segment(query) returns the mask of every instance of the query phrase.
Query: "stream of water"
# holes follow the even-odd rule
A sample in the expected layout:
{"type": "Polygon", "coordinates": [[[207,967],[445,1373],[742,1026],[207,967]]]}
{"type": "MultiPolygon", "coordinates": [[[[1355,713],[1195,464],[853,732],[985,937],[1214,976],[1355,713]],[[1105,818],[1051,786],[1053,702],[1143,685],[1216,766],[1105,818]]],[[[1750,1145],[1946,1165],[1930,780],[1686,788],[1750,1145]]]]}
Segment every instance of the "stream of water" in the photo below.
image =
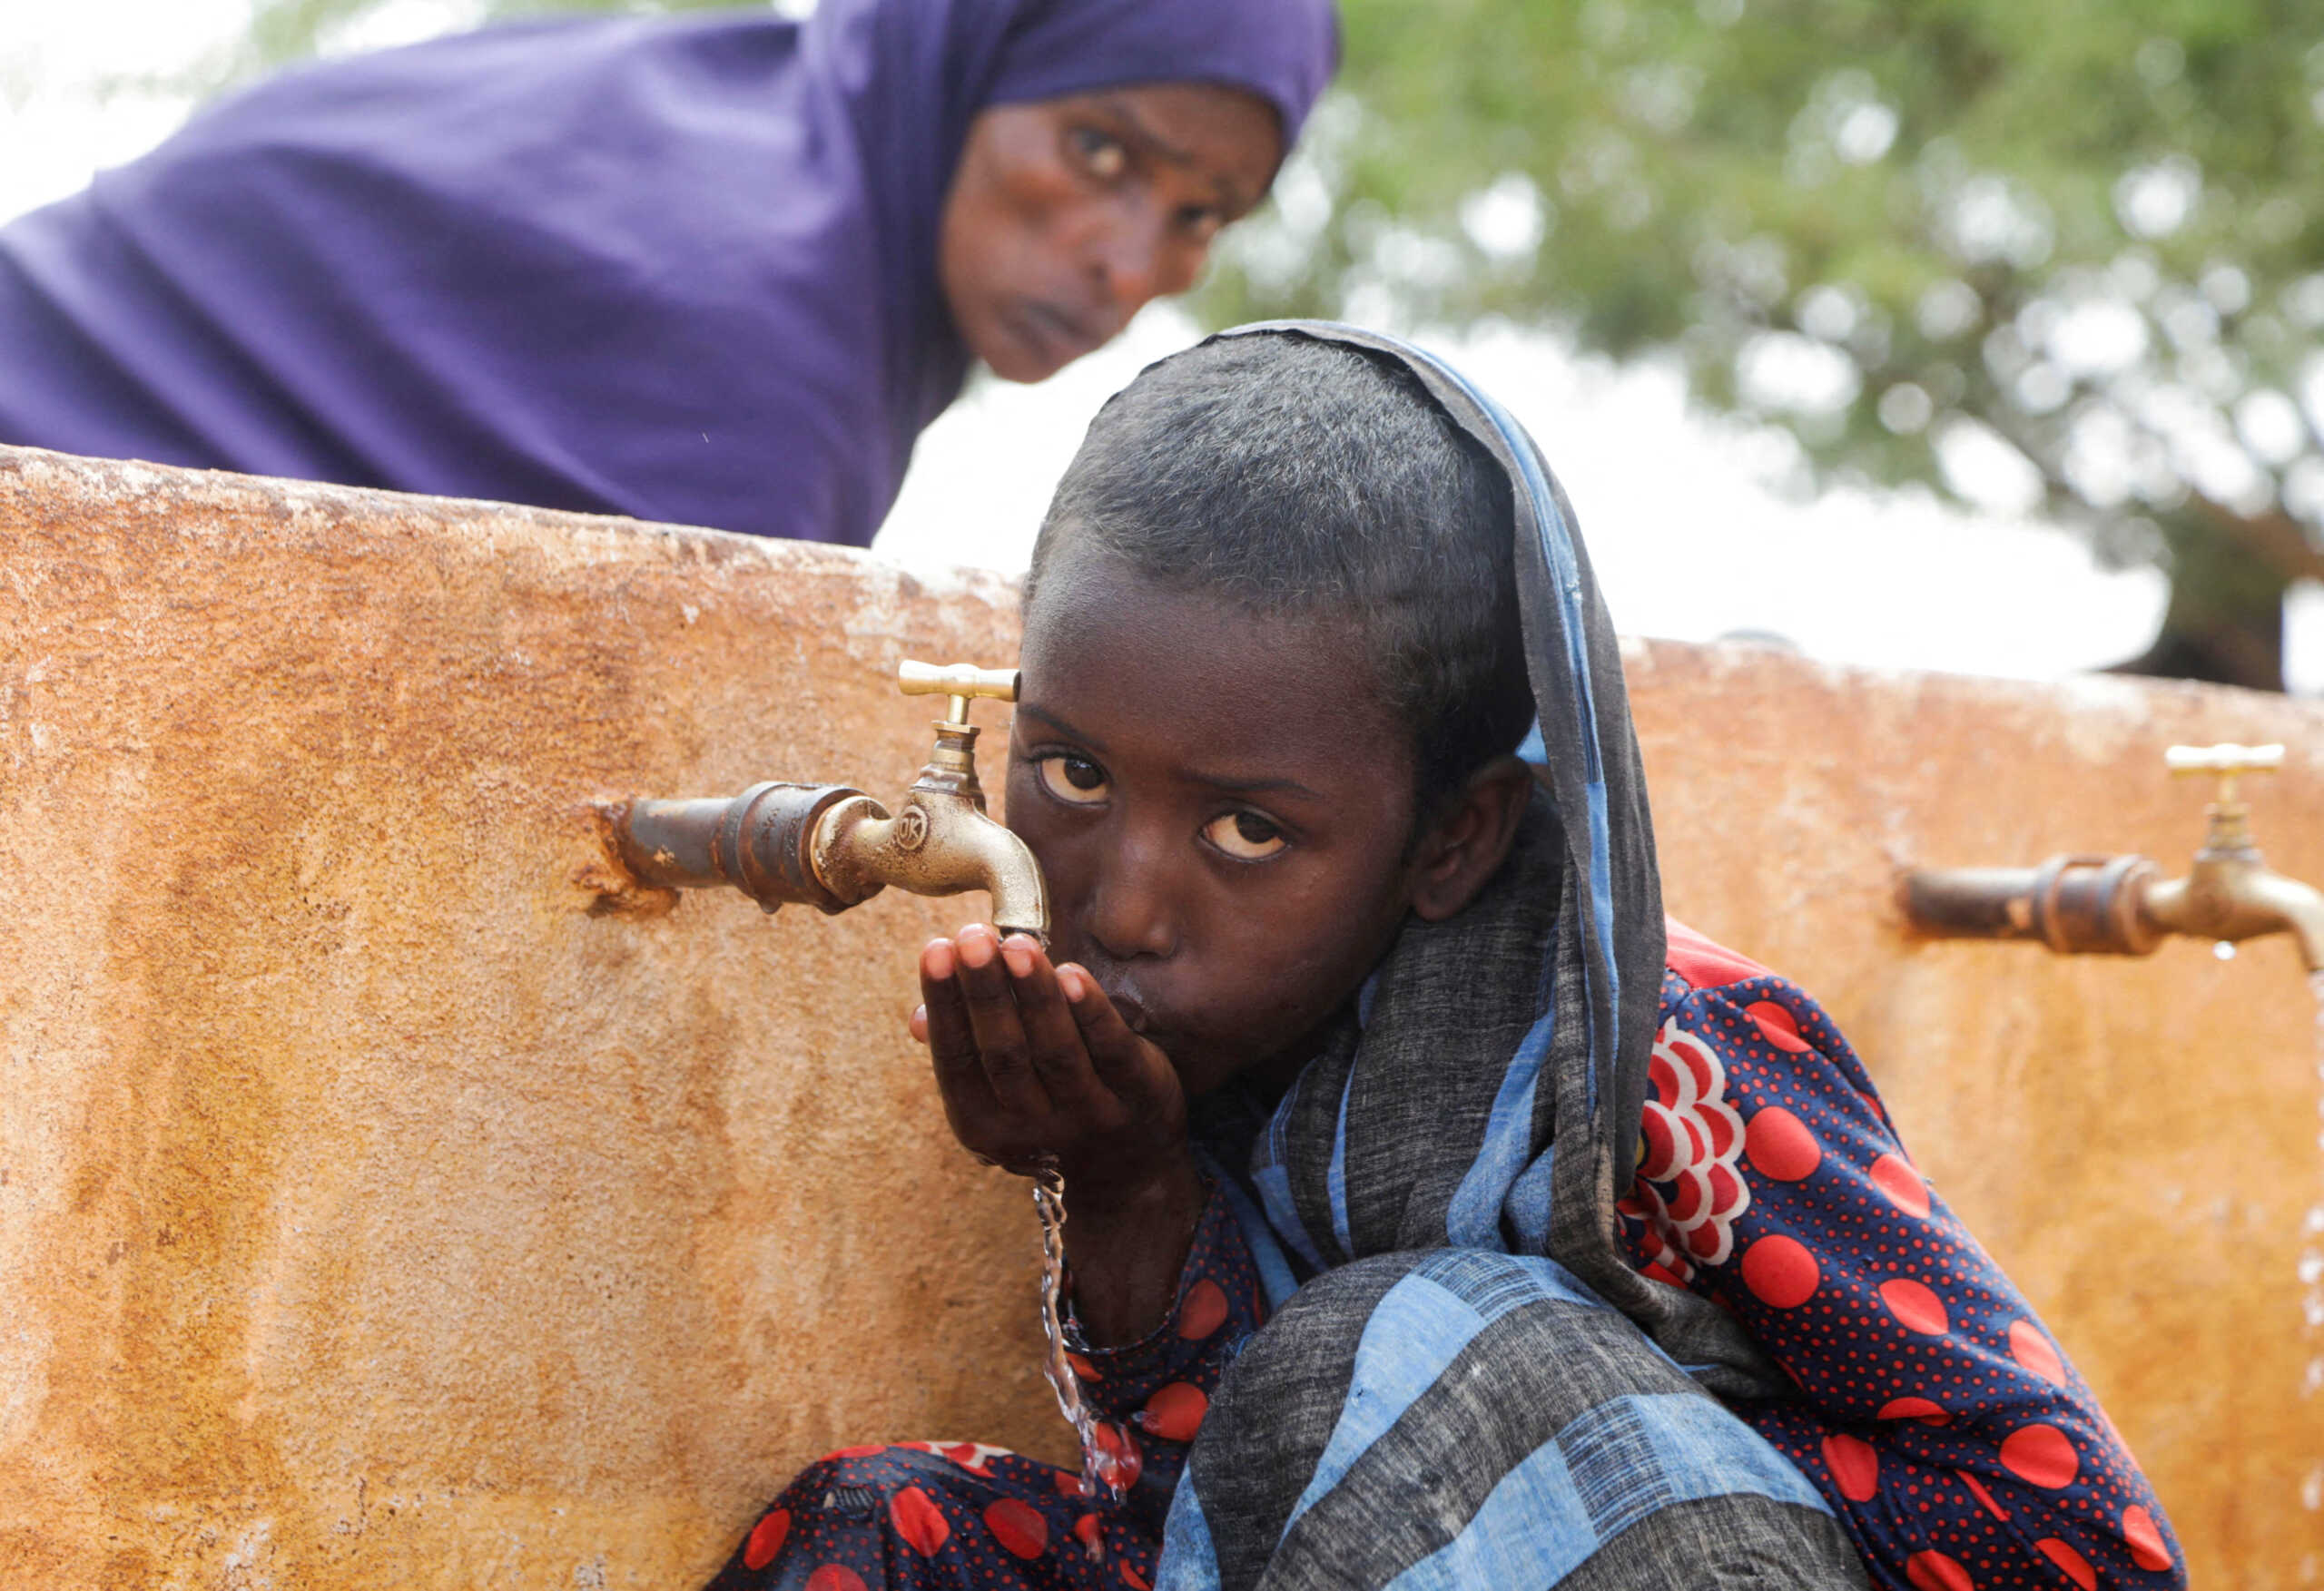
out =
{"type": "MultiPolygon", "coordinates": [[[[2302,1378],[2301,1395],[2304,1400],[2324,1391],[2324,1197],[2306,1211],[2297,1275],[2303,1287],[2304,1339],[2310,1354],[2302,1378]]],[[[2315,1036],[2313,1051],[2318,1085],[2317,1150],[2324,1158],[2324,968],[2308,974],[2309,987],[2315,1004],[2315,1036]]],[[[2314,1463],[2302,1481],[2301,1501],[2308,1512],[2324,1511],[2324,1459],[2314,1463]]]]}
{"type": "Polygon", "coordinates": [[[1086,1403],[1067,1346],[1060,1308],[1065,1281],[1064,1225],[1067,1218],[1064,1179],[1053,1163],[1041,1164],[1032,1178],[1033,1197],[1040,1223],[1042,1246],[1041,1318],[1046,1341],[1044,1369],[1063,1416],[1075,1429],[1082,1452],[1081,1494],[1093,1498],[1101,1485],[1118,1499],[1136,1479],[1137,1463],[1128,1456],[1137,1450],[1118,1431],[1099,1426],[1086,1403]]]}
{"type": "MultiPolygon", "coordinates": [[[[2305,1396],[2324,1390],[2324,1200],[2309,1207],[2304,1220],[2298,1276],[2304,1287],[2303,1310],[2307,1336],[2320,1348],[2307,1367],[2303,1389],[2305,1396]]],[[[2309,974],[2309,985],[2316,1007],[2314,1056],[2318,1085],[2317,1149],[2324,1157],[2324,969],[2309,974]]]]}

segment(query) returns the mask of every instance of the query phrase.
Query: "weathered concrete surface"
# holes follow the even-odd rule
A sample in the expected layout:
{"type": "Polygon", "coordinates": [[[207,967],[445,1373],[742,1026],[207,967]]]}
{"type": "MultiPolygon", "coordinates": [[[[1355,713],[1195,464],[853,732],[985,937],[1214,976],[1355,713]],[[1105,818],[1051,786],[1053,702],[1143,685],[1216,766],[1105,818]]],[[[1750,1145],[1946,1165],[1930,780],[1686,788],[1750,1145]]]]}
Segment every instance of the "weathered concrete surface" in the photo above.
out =
{"type": "Polygon", "coordinates": [[[938,593],[856,555],[615,523],[0,452],[0,1586],[684,1586],[714,1567],[757,1504],[803,1458],[852,1439],[980,1434],[1028,1445],[1052,1439],[1032,1333],[1035,1231],[1025,1195],[952,1147],[905,1031],[911,947],[964,910],[892,893],[837,920],[705,897],[655,921],[594,916],[576,876],[596,854],[584,803],[613,793],[729,794],[763,777],[832,776],[897,792],[927,752],[929,708],[884,684],[901,655],[1003,661],[1014,654],[1013,594],[993,578],[938,593]]]}
{"type": "MultiPolygon", "coordinates": [[[[858,555],[553,515],[0,453],[0,1587],[680,1587],[699,1579],[797,1462],[847,1440],[940,1435],[1059,1448],[1031,1344],[1031,1221],[1020,1191],[952,1149],[903,1030],[911,946],[961,911],[891,894],[835,920],[704,897],[653,919],[590,914],[588,800],[615,793],[727,794],[763,776],[841,777],[892,794],[924,754],[927,712],[884,683],[900,655],[1003,661],[1015,648],[1010,592],[983,577],[936,592],[858,555]]],[[[1651,644],[1630,657],[1673,911],[1815,987],[1867,1054],[1916,1156],[2041,1307],[2155,1478],[2204,1585],[2289,1587],[2324,1569],[2324,1517],[2301,1494],[2324,1458],[2324,1396],[2303,1397],[2301,1223],[2324,1199],[2305,998],[2287,945],[2258,944],[2230,964],[2183,944],[2146,961],[2060,960],[2030,948],[1905,943],[1888,898],[1899,865],[2033,862],[2057,850],[2144,849],[2176,868],[2200,836],[2202,793],[2159,771],[2171,741],[2286,739],[2293,766],[2253,794],[2259,837],[2285,871],[2324,879],[2324,710],[2233,692],[2101,683],[2051,688],[1832,671],[1768,653],[1651,644]]]]}

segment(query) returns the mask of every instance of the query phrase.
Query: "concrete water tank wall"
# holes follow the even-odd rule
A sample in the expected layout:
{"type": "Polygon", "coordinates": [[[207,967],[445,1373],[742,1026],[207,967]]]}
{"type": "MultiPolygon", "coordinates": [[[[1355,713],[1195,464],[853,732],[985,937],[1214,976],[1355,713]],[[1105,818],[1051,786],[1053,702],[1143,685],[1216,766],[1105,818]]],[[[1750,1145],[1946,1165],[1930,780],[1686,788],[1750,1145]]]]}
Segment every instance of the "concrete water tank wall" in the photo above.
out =
{"type": "MultiPolygon", "coordinates": [[[[915,944],[964,913],[892,892],[837,919],[700,896],[661,916],[603,911],[589,801],[623,793],[731,794],[761,777],[830,777],[892,795],[922,759],[929,710],[887,684],[900,656],[1002,663],[1014,653],[1013,592],[987,575],[931,585],[859,555],[566,516],[0,451],[0,1586],[56,1587],[685,1587],[704,1576],[791,1468],[852,1440],[975,1437],[1059,1454],[1061,1429],[1036,1370],[1033,1223],[1022,1188],[952,1148],[903,1024],[915,944]]],[[[2302,1226],[2324,1200],[2309,1007],[2288,944],[2067,962],[2023,947],[1907,944],[1888,900],[1900,865],[2031,862],[2059,850],[2144,850],[2177,868],[2199,838],[2201,792],[2161,772],[2171,741],[2287,740],[2290,765],[2253,800],[2259,838],[2284,871],[2324,879],[2324,709],[2238,692],[2106,682],[2045,687],[1837,671],[1766,652],[1648,643],[1629,653],[1673,912],[1810,985],[1866,1053],[1919,1161],[2041,1308],[2155,1478],[2202,1584],[2289,1588],[2318,1575],[2324,1537],[2324,1393],[2302,1390],[2324,1338],[2303,1325],[2302,1226]]]]}

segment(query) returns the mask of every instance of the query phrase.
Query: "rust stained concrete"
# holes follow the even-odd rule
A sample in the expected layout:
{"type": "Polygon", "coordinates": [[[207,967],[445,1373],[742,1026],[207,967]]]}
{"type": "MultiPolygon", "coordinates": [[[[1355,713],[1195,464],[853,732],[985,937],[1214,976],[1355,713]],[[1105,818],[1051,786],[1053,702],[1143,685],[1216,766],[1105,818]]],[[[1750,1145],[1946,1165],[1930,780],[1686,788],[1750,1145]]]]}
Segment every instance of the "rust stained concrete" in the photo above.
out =
{"type": "MultiPolygon", "coordinates": [[[[672,1586],[699,1581],[790,1468],[844,1441],[968,1436],[1059,1451],[1031,1328],[1031,1222],[1021,1190],[953,1149],[902,1026],[913,946],[970,906],[888,896],[834,920],[704,896],[662,916],[594,912],[592,798],[729,793],[763,776],[842,778],[891,795],[924,754],[928,711],[885,683],[901,655],[1002,663],[1014,652],[1013,592],[982,575],[935,590],[861,555],[628,523],[0,452],[0,1584],[70,1587],[672,1586]]],[[[2286,872],[2324,879],[2324,712],[2312,703],[2105,680],[2050,688],[1829,669],[1766,652],[1653,643],[1629,654],[1673,912],[1808,983],[1866,1053],[1916,1157],[2039,1306],[2148,1467],[2188,1544],[2198,1584],[2292,1586],[2324,1538],[2301,1485],[2324,1459],[2296,1271],[2306,1213],[2324,1200],[2306,1003],[2288,946],[2263,942],[2227,964],[2188,944],[2145,960],[2060,960],[2028,947],[1908,944],[1888,899],[1898,866],[2035,861],[2057,850],[2143,849],[2176,868],[2200,835],[2201,793],[2159,771],[2171,741],[2287,740],[2292,765],[2252,801],[2259,838],[2286,872]]]]}
{"type": "Polygon", "coordinates": [[[593,915],[591,800],[626,793],[728,794],[763,777],[836,777],[891,796],[925,756],[930,709],[884,684],[903,655],[1003,663],[1014,655],[1014,592],[987,576],[939,591],[853,555],[546,514],[0,452],[0,1585],[53,1586],[679,1586],[701,1578],[791,1468],[846,1441],[972,1434],[1028,1446],[1054,1440],[1031,1311],[1038,1245],[1025,1193],[952,1147],[904,1026],[916,942],[982,909],[891,894],[840,919],[700,897],[657,918],[593,915]]]}

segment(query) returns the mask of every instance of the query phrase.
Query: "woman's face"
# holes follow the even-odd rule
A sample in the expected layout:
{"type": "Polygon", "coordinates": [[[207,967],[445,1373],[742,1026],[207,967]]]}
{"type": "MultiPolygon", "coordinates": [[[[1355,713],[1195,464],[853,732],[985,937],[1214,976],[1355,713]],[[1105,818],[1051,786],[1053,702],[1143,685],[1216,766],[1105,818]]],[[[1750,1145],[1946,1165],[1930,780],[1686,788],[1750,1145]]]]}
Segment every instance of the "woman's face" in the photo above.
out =
{"type": "Polygon", "coordinates": [[[1116,336],[1143,304],[1192,285],[1220,228],[1246,214],[1264,195],[1283,153],[1277,115],[1266,103],[1242,91],[1207,84],[1162,83],[986,109],[974,120],[942,213],[939,260],[941,285],[957,326],[970,349],[1001,378],[1038,382],[1116,336]]]}

